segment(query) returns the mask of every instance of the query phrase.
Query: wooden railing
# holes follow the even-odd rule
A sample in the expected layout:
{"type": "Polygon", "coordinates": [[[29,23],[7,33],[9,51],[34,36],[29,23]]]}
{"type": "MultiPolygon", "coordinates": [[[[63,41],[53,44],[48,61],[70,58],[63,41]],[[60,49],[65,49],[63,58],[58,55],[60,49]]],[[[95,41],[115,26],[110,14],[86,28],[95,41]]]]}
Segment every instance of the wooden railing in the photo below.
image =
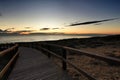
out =
{"type": "Polygon", "coordinates": [[[15,45],[12,43],[6,44],[8,43],[4,44],[0,44],[0,51],[2,51],[6,49],[10,48],[15,45]]]}
{"type": "Polygon", "coordinates": [[[91,53],[86,51],[79,50],[74,48],[63,46],[58,45],[54,44],[42,43],[29,43],[31,44],[28,43],[26,44],[21,44],[28,47],[30,47],[35,48],[39,50],[44,51],[43,53],[47,54],[48,57],[51,58],[51,56],[57,57],[58,59],[62,60],[62,66],[63,70],[66,70],[67,68],[67,64],[68,64],[74,68],[75,70],[76,68],[76,71],[80,73],[81,75],[81,73],[90,80],[98,80],[96,78],[91,75],[91,74],[84,70],[79,67],[78,67],[69,61],[67,59],[67,53],[68,55],[70,51],[74,52],[78,54],[87,56],[97,59],[107,62],[110,66],[113,65],[115,65],[120,66],[120,59],[115,58],[106,56],[99,55],[95,53],[91,53]],[[56,50],[56,49],[62,49],[62,51],[57,50],[59,51],[56,50]],[[60,53],[62,54],[59,54],[60,53]]]}
{"type": "Polygon", "coordinates": [[[93,76],[81,69],[76,66],[67,60],[66,59],[66,52],[64,52],[62,56],[60,56],[53,52],[47,49],[40,47],[39,48],[46,52],[48,52],[48,57],[51,58],[50,56],[52,55],[60,59],[61,61],[62,59],[62,66],[63,70],[66,70],[67,68],[67,64],[68,64],[78,71],[78,72],[83,74],[84,75],[90,80],[96,80],[93,76]]]}
{"type": "Polygon", "coordinates": [[[101,60],[106,62],[111,65],[118,65],[119,67],[120,63],[120,59],[115,58],[106,56],[99,55],[95,53],[91,53],[86,51],[79,50],[74,48],[63,46],[61,46],[53,44],[41,44],[44,45],[51,47],[49,46],[54,46],[60,48],[70,51],[74,51],[78,54],[87,56],[101,60]]]}
{"type": "Polygon", "coordinates": [[[16,43],[16,45],[12,47],[0,52],[0,80],[7,80],[8,76],[12,69],[14,65],[14,63],[15,63],[17,58],[19,54],[18,50],[18,46],[16,43]]]}
{"type": "Polygon", "coordinates": [[[39,50],[41,50],[45,52],[46,54],[46,52],[49,54],[47,54],[50,59],[52,55],[53,56],[54,56],[60,59],[61,61],[62,59],[62,66],[63,70],[66,70],[67,68],[67,64],[71,65],[74,69],[76,69],[81,75],[81,73],[85,76],[90,80],[98,80],[95,78],[90,74],[84,70],[76,66],[72,63],[66,59],[68,52],[71,51],[77,52],[77,54],[88,56],[90,57],[104,61],[111,65],[115,65],[120,66],[120,59],[115,58],[106,56],[99,55],[94,53],[94,54],[89,52],[83,51],[69,47],[56,45],[54,44],[49,44],[45,43],[43,44],[38,44],[40,45],[36,44],[32,44],[31,46],[39,50]],[[52,49],[56,49],[51,47],[61,48],[63,50],[61,56],[60,55],[56,55],[58,54],[50,50],[50,47],[52,49]]]}

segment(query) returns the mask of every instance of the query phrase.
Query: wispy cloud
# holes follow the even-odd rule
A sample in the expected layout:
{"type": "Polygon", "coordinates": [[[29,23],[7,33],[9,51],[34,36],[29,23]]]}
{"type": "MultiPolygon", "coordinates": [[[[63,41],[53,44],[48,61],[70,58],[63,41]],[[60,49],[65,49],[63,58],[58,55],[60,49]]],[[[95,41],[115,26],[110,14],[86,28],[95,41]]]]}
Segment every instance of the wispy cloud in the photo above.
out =
{"type": "Polygon", "coordinates": [[[0,29],[0,33],[7,33],[11,31],[9,31],[0,29]]]}
{"type": "Polygon", "coordinates": [[[32,27],[25,27],[23,28],[29,29],[32,27]]]}
{"type": "Polygon", "coordinates": [[[0,29],[0,33],[9,33],[13,31],[11,30],[15,28],[8,28],[4,30],[2,29],[0,29]]]}
{"type": "Polygon", "coordinates": [[[120,18],[114,18],[110,19],[100,20],[93,21],[89,21],[80,23],[73,23],[68,26],[72,26],[85,25],[95,24],[98,23],[96,24],[109,21],[115,20],[120,18]]]}
{"type": "Polygon", "coordinates": [[[16,28],[8,28],[4,30],[10,31],[16,28]]]}
{"type": "Polygon", "coordinates": [[[65,28],[61,28],[55,27],[57,28],[42,28],[40,29],[41,31],[52,30],[64,29],[65,28]]]}
{"type": "Polygon", "coordinates": [[[0,34],[11,34],[12,33],[17,34],[26,33],[30,33],[34,31],[35,30],[22,30],[14,31],[10,30],[15,28],[13,28],[9,28],[4,30],[0,29],[0,34]]]}
{"type": "Polygon", "coordinates": [[[49,30],[51,28],[41,28],[40,30],[44,31],[45,30],[49,30]]]}
{"type": "Polygon", "coordinates": [[[59,29],[61,28],[52,28],[54,30],[59,29]]]}
{"type": "Polygon", "coordinates": [[[33,32],[35,30],[18,30],[20,31],[16,31],[13,33],[18,33],[29,32],[33,32]]]}

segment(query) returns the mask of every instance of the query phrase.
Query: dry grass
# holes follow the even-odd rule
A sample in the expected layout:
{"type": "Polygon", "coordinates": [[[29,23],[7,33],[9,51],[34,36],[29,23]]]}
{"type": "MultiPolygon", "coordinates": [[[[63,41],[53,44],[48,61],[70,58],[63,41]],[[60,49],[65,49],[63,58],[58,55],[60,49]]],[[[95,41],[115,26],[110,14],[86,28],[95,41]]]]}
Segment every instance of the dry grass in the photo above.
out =
{"type": "MultiPolygon", "coordinates": [[[[72,55],[69,54],[67,58],[68,60],[78,67],[84,70],[89,73],[98,80],[120,80],[120,66],[112,66],[107,63],[103,61],[98,60],[93,58],[82,55],[78,55],[76,52],[76,54],[72,54],[72,55]]],[[[81,74],[77,73],[78,72],[69,65],[68,66],[68,70],[69,74],[73,77],[73,80],[88,80],[86,77],[81,74]]],[[[94,52],[98,54],[108,56],[108,52],[107,54],[106,51],[108,51],[107,49],[103,48],[104,50],[101,51],[101,49],[102,47],[95,49],[85,48],[87,49],[81,49],[84,50],[94,52]],[[98,52],[97,49],[98,50],[99,50],[98,52]],[[105,53],[104,51],[105,50],[105,53]],[[100,53],[101,52],[103,53],[100,53]]],[[[61,60],[60,60],[56,58],[54,58],[55,63],[56,63],[60,66],[62,67],[61,60]]],[[[114,54],[118,55],[119,50],[118,50],[114,52],[116,53],[114,54]]],[[[109,53],[113,53],[111,52],[109,50],[109,53]]],[[[111,51],[113,50],[111,49],[110,49],[111,51]]]]}
{"type": "MultiPolygon", "coordinates": [[[[120,80],[120,67],[118,66],[112,66],[107,63],[103,61],[98,60],[93,58],[82,55],[78,55],[77,52],[75,55],[75,53],[71,55],[69,53],[68,58],[68,60],[75,64],[76,66],[86,71],[96,78],[98,80],[120,80]]],[[[83,50],[97,54],[106,56],[110,56],[112,57],[119,58],[120,60],[120,49],[119,45],[118,47],[115,47],[115,45],[111,46],[113,45],[108,46],[110,45],[105,45],[107,46],[102,46],[94,48],[89,47],[85,48],[86,47],[82,48],[77,46],[78,49],[83,50]]],[[[76,75],[76,73],[71,72],[74,70],[70,69],[70,72],[72,76],[76,75]]],[[[86,79],[82,77],[82,80],[86,80],[86,79]]],[[[75,79],[78,80],[80,79],[75,79]]]]}

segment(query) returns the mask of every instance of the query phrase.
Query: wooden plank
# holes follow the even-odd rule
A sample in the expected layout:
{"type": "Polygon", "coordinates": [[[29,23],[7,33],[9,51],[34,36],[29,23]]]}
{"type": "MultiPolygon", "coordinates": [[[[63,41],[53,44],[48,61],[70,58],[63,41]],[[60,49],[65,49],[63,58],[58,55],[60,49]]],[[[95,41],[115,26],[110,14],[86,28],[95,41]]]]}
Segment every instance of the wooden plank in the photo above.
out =
{"type": "MultiPolygon", "coordinates": [[[[73,64],[64,58],[49,50],[41,47],[42,50],[43,48],[43,50],[48,52],[52,55],[60,59],[64,62],[70,65],[75,69],[77,70],[77,72],[81,73],[85,76],[90,80],[98,80],[96,79],[91,75],[84,70],[81,69],[77,67],[73,64]]],[[[63,63],[63,65],[64,65],[64,64],[63,63]]],[[[66,65],[66,67],[67,67],[67,66],[66,65]]]]}
{"type": "Polygon", "coordinates": [[[72,80],[70,76],[68,76],[66,72],[65,72],[61,69],[57,67],[54,63],[43,54],[41,52],[31,48],[22,47],[18,50],[20,51],[19,57],[15,66],[8,79],[9,80],[72,80]]]}
{"type": "Polygon", "coordinates": [[[18,56],[19,52],[17,52],[8,63],[2,70],[0,73],[0,80],[1,80],[4,75],[12,64],[16,58],[18,56]]]}

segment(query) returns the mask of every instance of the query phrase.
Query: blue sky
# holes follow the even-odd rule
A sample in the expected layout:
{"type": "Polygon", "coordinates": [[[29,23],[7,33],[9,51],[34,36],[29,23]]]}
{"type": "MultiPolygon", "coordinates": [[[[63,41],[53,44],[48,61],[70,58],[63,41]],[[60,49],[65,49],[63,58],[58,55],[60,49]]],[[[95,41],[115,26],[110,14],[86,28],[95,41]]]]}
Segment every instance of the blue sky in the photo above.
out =
{"type": "Polygon", "coordinates": [[[116,18],[120,18],[120,0],[0,0],[0,14],[1,12],[0,21],[0,29],[4,30],[8,28],[14,28],[13,32],[14,31],[23,30],[34,30],[34,32],[55,32],[74,33],[98,33],[120,33],[120,22],[119,20],[120,19],[107,22],[105,22],[99,25],[81,25],[70,27],[69,26],[66,28],[67,25],[77,22],[83,22],[108,19],[116,18]],[[52,29],[40,31],[41,28],[60,28],[56,30],[52,30],[52,29]],[[30,27],[29,29],[25,29],[25,27],[30,27]]]}

